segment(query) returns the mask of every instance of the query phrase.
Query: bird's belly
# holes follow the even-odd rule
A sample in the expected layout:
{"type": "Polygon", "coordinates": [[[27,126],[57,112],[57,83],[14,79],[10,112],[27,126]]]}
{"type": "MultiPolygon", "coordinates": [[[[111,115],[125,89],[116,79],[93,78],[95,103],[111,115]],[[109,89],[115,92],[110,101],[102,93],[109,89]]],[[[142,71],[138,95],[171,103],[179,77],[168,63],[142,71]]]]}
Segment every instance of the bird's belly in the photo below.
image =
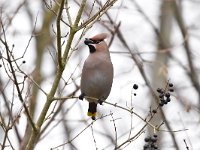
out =
{"type": "Polygon", "coordinates": [[[94,97],[98,99],[102,99],[103,100],[107,98],[110,92],[110,91],[112,84],[112,79],[109,78],[107,74],[101,71],[102,72],[98,71],[95,71],[97,72],[93,72],[93,74],[89,74],[91,75],[87,77],[87,82],[82,85],[83,87],[84,85],[84,91],[81,91],[87,96],[94,97]]]}

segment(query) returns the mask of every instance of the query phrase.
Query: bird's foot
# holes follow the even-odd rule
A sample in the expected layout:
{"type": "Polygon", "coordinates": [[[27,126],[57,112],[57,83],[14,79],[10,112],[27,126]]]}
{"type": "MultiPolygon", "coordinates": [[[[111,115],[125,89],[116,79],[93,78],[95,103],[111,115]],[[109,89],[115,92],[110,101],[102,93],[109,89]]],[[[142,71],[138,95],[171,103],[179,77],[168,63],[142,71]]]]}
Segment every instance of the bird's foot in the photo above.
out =
{"type": "Polygon", "coordinates": [[[79,97],[80,100],[83,100],[85,96],[84,92],[83,94],[82,92],[81,95],[79,97]]]}
{"type": "Polygon", "coordinates": [[[101,106],[104,101],[100,99],[99,98],[98,102],[101,106]]]}

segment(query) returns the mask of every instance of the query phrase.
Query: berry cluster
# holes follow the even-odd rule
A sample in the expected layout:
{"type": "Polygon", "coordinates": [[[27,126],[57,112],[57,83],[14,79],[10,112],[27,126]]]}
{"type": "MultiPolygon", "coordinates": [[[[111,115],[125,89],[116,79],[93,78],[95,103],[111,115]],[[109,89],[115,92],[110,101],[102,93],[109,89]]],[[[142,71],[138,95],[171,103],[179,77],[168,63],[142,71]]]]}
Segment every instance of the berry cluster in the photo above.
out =
{"type": "Polygon", "coordinates": [[[165,90],[161,88],[158,88],[157,91],[159,94],[160,103],[159,104],[161,107],[165,105],[166,104],[171,101],[170,95],[171,96],[170,92],[174,92],[173,85],[172,83],[168,83],[166,89],[165,90]]]}
{"type": "Polygon", "coordinates": [[[158,150],[158,146],[156,145],[157,139],[158,138],[157,134],[153,134],[153,136],[149,136],[144,139],[145,143],[146,142],[143,148],[143,150],[158,150]]]}

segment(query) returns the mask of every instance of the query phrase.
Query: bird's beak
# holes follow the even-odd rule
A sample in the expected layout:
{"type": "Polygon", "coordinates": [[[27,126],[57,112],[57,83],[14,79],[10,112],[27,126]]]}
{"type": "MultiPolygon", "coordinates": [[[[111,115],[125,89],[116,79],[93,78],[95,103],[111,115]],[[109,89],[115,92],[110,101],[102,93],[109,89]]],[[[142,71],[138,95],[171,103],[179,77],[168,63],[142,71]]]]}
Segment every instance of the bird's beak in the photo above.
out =
{"type": "Polygon", "coordinates": [[[94,44],[94,41],[90,39],[86,38],[84,42],[86,45],[94,44]]]}

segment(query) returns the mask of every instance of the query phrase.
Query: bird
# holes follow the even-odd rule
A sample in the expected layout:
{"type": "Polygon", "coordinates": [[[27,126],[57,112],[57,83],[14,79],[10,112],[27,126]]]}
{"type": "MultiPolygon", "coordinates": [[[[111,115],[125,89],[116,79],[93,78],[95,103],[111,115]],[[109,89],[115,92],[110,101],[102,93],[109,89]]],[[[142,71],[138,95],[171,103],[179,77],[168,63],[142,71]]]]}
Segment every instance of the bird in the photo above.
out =
{"type": "Polygon", "coordinates": [[[102,103],[106,100],[110,93],[112,87],[113,79],[113,65],[111,61],[110,55],[107,43],[106,44],[105,40],[108,36],[108,34],[106,33],[102,33],[94,36],[90,38],[86,38],[84,42],[89,48],[89,55],[85,61],[82,70],[81,81],[80,86],[81,94],[79,97],[80,100],[83,100],[85,96],[87,98],[85,99],[89,102],[89,106],[87,115],[89,116],[94,120],[96,119],[97,105],[98,103],[102,105],[102,103]]]}

